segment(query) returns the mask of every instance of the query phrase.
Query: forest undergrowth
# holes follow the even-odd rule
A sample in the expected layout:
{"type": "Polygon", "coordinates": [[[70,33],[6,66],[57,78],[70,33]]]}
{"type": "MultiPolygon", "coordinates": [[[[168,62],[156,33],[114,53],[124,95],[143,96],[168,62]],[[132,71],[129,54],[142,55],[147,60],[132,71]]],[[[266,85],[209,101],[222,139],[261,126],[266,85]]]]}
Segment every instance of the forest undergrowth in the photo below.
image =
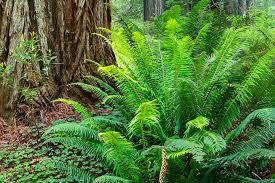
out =
{"type": "Polygon", "coordinates": [[[173,6],[151,21],[144,24],[127,17],[118,21],[112,30],[99,28],[104,34],[92,33],[91,35],[103,39],[112,49],[116,58],[116,64],[106,66],[89,59],[84,61],[97,67],[99,76],[83,75],[81,79],[68,85],[68,89],[76,88],[86,95],[82,98],[65,96],[54,100],[45,108],[38,108],[33,105],[35,89],[27,90],[21,89],[23,102],[30,101],[30,105],[23,104],[18,107],[16,120],[9,126],[0,117],[0,182],[89,182],[102,183],[109,182],[130,183],[201,182],[275,182],[275,150],[274,137],[275,132],[274,83],[275,55],[274,6],[264,10],[255,8],[248,11],[242,16],[229,16],[219,7],[214,8],[211,0],[201,0],[196,3],[188,13],[183,15],[181,5],[173,6]]]}

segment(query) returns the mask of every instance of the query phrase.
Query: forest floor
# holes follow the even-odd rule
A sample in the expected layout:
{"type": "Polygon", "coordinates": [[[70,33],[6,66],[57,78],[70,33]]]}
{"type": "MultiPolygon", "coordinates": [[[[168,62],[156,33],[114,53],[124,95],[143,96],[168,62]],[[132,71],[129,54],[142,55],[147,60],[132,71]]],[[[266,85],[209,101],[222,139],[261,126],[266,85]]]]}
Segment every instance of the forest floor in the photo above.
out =
{"type": "MultiPolygon", "coordinates": [[[[62,103],[53,103],[50,107],[42,109],[34,109],[30,110],[24,115],[18,114],[12,125],[8,126],[4,120],[0,117],[0,183],[13,182],[75,182],[72,178],[67,176],[61,171],[49,166],[48,160],[58,161],[75,165],[82,168],[95,175],[95,176],[104,174],[108,171],[101,162],[95,161],[92,154],[89,156],[82,154],[82,152],[74,148],[66,147],[60,144],[45,143],[45,140],[41,137],[47,128],[49,128],[56,120],[64,120],[70,122],[74,122],[80,119],[79,115],[75,112],[72,107],[62,103]],[[37,115],[31,115],[32,113],[37,115]]],[[[99,106],[99,104],[91,103],[86,103],[86,107],[88,107],[92,113],[97,114],[109,113],[110,111],[99,106]]],[[[21,106],[24,107],[28,110],[27,106],[21,106]]]]}

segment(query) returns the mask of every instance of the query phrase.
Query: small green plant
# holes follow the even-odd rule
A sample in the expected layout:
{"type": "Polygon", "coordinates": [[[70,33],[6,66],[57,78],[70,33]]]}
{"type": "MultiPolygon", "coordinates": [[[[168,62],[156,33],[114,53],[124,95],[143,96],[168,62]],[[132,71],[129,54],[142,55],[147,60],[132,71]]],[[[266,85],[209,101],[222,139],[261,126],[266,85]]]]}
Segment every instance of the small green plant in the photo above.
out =
{"type": "MultiPolygon", "coordinates": [[[[20,98],[24,100],[24,102],[30,103],[32,104],[39,96],[39,94],[43,85],[48,79],[49,73],[49,69],[51,65],[54,61],[56,57],[52,55],[52,53],[49,49],[48,53],[43,56],[41,55],[41,51],[38,46],[37,42],[39,41],[36,36],[34,32],[29,34],[29,38],[22,37],[17,47],[13,51],[12,57],[16,62],[22,66],[22,71],[20,71],[25,73],[19,73],[17,80],[17,84],[13,86],[13,90],[16,90],[15,93],[18,93],[20,98]]],[[[2,81],[6,82],[8,78],[12,79],[11,70],[13,66],[11,65],[6,67],[0,66],[0,79],[2,75],[6,78],[2,81]]]]}
{"type": "Polygon", "coordinates": [[[81,169],[87,171],[91,174],[97,176],[103,175],[108,171],[100,161],[95,160],[92,154],[86,155],[79,150],[69,147],[68,148],[61,144],[57,143],[45,144],[44,140],[40,138],[46,128],[47,127],[39,125],[30,128],[31,134],[27,134],[23,134],[22,139],[28,139],[30,135],[32,140],[28,144],[23,146],[19,148],[14,147],[14,148],[9,147],[9,148],[1,147],[0,154],[0,183],[13,182],[17,182],[21,183],[30,182],[36,183],[37,182],[76,182],[75,178],[72,176],[65,176],[62,170],[56,168],[55,162],[59,162],[64,164],[67,163],[72,166],[76,166],[81,169]]]}
{"type": "Polygon", "coordinates": [[[23,98],[24,96],[25,101],[30,104],[34,104],[33,103],[38,96],[38,92],[37,89],[34,89],[24,88],[21,90],[21,94],[23,98]]]}

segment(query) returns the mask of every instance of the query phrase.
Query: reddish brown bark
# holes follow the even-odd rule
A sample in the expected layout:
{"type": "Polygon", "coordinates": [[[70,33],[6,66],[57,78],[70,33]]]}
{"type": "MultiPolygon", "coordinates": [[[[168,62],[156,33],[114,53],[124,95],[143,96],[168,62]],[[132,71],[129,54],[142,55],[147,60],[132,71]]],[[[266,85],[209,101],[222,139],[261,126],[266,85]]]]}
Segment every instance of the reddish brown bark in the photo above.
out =
{"type": "MultiPolygon", "coordinates": [[[[94,65],[85,62],[85,59],[90,59],[105,65],[112,64],[116,61],[109,45],[99,37],[90,33],[103,33],[97,28],[101,27],[110,28],[111,22],[110,10],[108,4],[110,0],[50,0],[46,1],[42,0],[0,0],[0,63],[12,66],[12,71],[7,75],[12,77],[12,84],[8,86],[2,84],[0,91],[0,116],[6,116],[14,107],[15,102],[18,96],[18,88],[22,84],[20,79],[26,71],[26,66],[22,64],[12,57],[13,51],[20,41],[21,36],[27,39],[29,36],[29,32],[36,32],[36,37],[39,41],[37,45],[40,51],[41,55],[46,56],[49,49],[51,49],[57,58],[50,69],[49,76],[44,88],[47,87],[49,95],[55,96],[63,92],[66,85],[80,78],[82,74],[96,74],[97,70],[94,65]]],[[[43,59],[37,63],[34,67],[38,72],[42,72],[43,59]]],[[[35,81],[32,87],[44,87],[35,81]]]]}

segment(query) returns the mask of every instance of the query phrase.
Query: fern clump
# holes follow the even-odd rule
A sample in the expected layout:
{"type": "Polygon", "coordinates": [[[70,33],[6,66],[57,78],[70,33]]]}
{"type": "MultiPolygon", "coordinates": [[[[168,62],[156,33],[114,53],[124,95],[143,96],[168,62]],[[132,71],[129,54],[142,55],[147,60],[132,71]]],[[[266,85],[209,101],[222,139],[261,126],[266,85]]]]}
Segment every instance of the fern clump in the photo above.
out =
{"type": "MultiPolygon", "coordinates": [[[[97,154],[114,172],[96,180],[111,180],[139,182],[154,182],[162,167],[167,168],[167,164],[161,165],[168,162],[169,167],[166,179],[171,181],[176,179],[181,182],[200,182],[204,180],[211,182],[223,182],[227,176],[237,181],[242,177],[253,177],[249,171],[259,163],[268,166],[274,157],[274,111],[271,99],[272,88],[268,85],[274,82],[274,47],[271,39],[260,39],[257,44],[250,31],[254,30],[256,36],[262,35],[257,20],[244,27],[233,27],[225,28],[220,32],[211,30],[216,23],[214,17],[198,23],[196,21],[202,10],[210,16],[215,14],[208,9],[209,0],[201,0],[186,17],[180,17],[178,7],[175,7],[156,20],[156,25],[160,26],[160,32],[153,35],[144,34],[137,32],[125,35],[125,31],[105,31],[111,34],[112,40],[105,39],[112,46],[117,59],[117,65],[104,66],[98,65],[98,69],[104,76],[114,80],[116,86],[112,87],[102,80],[88,76],[95,84],[88,84],[80,82],[75,84],[96,94],[102,103],[108,103],[120,114],[119,121],[117,117],[105,116],[87,116],[84,109],[78,110],[83,118],[80,123],[53,126],[47,133],[50,137],[49,141],[57,141],[70,145],[74,145],[88,153],[92,152],[97,154]],[[213,36],[219,38],[219,45],[213,41],[213,36]],[[236,166],[240,173],[236,175],[232,166],[236,166]],[[261,51],[254,50],[260,43],[261,51]],[[166,157],[160,156],[163,151],[166,157]],[[184,26],[190,24],[190,29],[184,26]],[[252,52],[254,58],[250,58],[252,52]]],[[[266,28],[267,35],[272,35],[272,30],[266,28]]]]}

